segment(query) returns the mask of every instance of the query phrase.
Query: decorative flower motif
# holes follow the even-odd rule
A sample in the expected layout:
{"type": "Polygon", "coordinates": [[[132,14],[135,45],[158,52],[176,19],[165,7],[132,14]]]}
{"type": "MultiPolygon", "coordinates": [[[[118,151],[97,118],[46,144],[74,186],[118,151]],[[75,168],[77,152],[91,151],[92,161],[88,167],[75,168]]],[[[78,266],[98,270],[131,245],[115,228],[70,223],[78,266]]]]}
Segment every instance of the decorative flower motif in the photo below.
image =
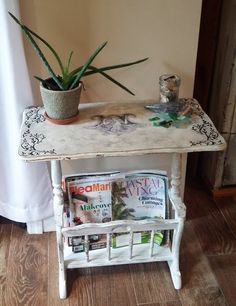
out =
{"type": "Polygon", "coordinates": [[[39,133],[34,134],[30,133],[30,131],[28,128],[23,134],[22,142],[21,143],[21,147],[23,150],[22,154],[25,155],[31,155],[36,156],[42,154],[55,154],[55,149],[49,150],[40,150],[36,149],[36,145],[42,142],[46,137],[42,134],[37,134],[39,133]]]}
{"type": "Polygon", "coordinates": [[[33,123],[37,123],[45,121],[45,117],[41,114],[39,113],[40,107],[33,107],[29,108],[29,111],[27,111],[25,117],[26,115],[25,123],[24,123],[28,129],[29,128],[30,128],[33,123]]]}
{"type": "Polygon", "coordinates": [[[219,134],[214,128],[211,123],[207,121],[203,118],[201,118],[202,120],[203,121],[199,124],[197,124],[193,125],[192,130],[199,134],[204,135],[205,137],[205,139],[201,141],[194,141],[196,142],[191,141],[191,144],[192,146],[197,145],[209,145],[222,144],[222,141],[218,139],[219,135],[219,134]]]}
{"type": "Polygon", "coordinates": [[[201,135],[205,135],[205,139],[201,141],[192,141],[190,142],[192,146],[199,145],[218,145],[223,144],[222,140],[217,138],[219,138],[219,134],[212,124],[212,123],[205,119],[204,117],[206,116],[198,102],[194,99],[186,99],[190,105],[199,113],[197,113],[201,120],[201,122],[196,124],[193,124],[192,129],[195,132],[201,135]]]}
{"type": "Polygon", "coordinates": [[[136,129],[137,127],[142,126],[141,124],[130,121],[129,117],[137,117],[133,114],[132,114],[126,113],[128,114],[116,115],[111,115],[107,116],[99,115],[93,117],[90,119],[96,119],[99,121],[96,125],[89,127],[93,129],[97,129],[105,133],[114,134],[119,135],[125,132],[130,132],[136,129]]]}
{"type": "Polygon", "coordinates": [[[23,149],[22,151],[22,155],[30,155],[35,156],[45,154],[56,154],[55,149],[49,150],[39,150],[35,147],[39,144],[42,143],[46,136],[41,133],[36,133],[34,134],[30,132],[30,128],[32,124],[37,124],[45,121],[45,117],[40,113],[40,107],[31,107],[26,111],[25,116],[25,121],[24,123],[27,128],[23,134],[22,137],[21,148],[23,149]]]}

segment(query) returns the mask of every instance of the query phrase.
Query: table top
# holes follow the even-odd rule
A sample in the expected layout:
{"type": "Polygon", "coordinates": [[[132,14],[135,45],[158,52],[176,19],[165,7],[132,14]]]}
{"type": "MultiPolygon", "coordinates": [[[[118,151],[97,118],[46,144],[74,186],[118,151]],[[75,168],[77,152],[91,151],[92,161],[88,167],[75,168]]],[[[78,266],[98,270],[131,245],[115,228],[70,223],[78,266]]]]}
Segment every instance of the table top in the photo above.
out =
{"type": "Polygon", "coordinates": [[[177,128],[172,126],[168,128],[153,126],[149,119],[156,115],[143,107],[149,105],[151,101],[145,101],[114,103],[92,103],[80,104],[79,109],[79,120],[68,125],[56,125],[47,121],[44,115],[44,108],[40,107],[30,107],[24,110],[21,132],[21,138],[19,150],[19,154],[22,159],[28,161],[75,159],[86,158],[116,156],[126,156],[159,153],[181,153],[207,151],[216,151],[225,149],[226,144],[223,138],[216,129],[210,119],[203,111],[198,102],[194,99],[181,99],[190,105],[194,111],[191,122],[186,126],[182,128],[177,128]]]}

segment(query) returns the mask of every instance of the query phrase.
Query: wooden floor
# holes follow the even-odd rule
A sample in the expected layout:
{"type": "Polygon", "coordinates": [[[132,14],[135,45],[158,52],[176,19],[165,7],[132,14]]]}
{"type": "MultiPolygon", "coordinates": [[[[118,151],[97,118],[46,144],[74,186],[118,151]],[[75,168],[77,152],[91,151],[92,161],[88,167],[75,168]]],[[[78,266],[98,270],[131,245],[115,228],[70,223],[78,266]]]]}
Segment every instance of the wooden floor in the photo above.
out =
{"type": "Polygon", "coordinates": [[[215,203],[199,184],[187,188],[185,199],[187,207],[187,220],[181,246],[181,269],[183,280],[183,288],[177,292],[173,287],[168,268],[166,263],[158,263],[74,270],[68,271],[68,281],[69,297],[65,300],[61,301],[58,296],[57,258],[55,240],[55,233],[48,233],[41,235],[28,235],[25,230],[16,224],[4,223],[0,224],[0,306],[34,305],[45,306],[61,305],[72,306],[128,306],[143,305],[147,306],[208,305],[236,305],[236,202],[232,199],[220,200],[215,203]]]}

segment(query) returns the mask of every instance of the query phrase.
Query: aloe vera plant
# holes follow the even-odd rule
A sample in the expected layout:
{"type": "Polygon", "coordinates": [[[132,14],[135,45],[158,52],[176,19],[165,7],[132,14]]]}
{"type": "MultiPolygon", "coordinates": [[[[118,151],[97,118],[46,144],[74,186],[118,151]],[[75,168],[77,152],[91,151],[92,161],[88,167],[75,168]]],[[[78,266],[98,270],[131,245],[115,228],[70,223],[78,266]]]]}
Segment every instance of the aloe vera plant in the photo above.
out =
{"type": "Polygon", "coordinates": [[[49,79],[44,80],[36,76],[34,77],[42,82],[43,86],[48,89],[55,90],[64,91],[73,89],[78,86],[81,81],[82,77],[88,76],[93,74],[98,73],[112,82],[133,96],[135,94],[125,86],[106,73],[105,71],[116,69],[133,65],[146,61],[149,58],[145,58],[135,61],[116,65],[101,67],[99,68],[91,64],[96,57],[103,49],[107,44],[107,42],[102,43],[94,52],[83,65],[74,70],[70,71],[70,65],[73,51],[70,52],[67,63],[63,64],[61,59],[58,54],[55,50],[46,40],[41,37],[36,33],[20,22],[12,13],[8,12],[13,19],[21,28],[23,32],[34,48],[40,59],[44,65],[47,70],[50,77],[49,79]],[[59,66],[60,70],[60,75],[57,75],[52,68],[38,44],[36,40],[40,41],[51,51],[55,58],[59,66]]]}

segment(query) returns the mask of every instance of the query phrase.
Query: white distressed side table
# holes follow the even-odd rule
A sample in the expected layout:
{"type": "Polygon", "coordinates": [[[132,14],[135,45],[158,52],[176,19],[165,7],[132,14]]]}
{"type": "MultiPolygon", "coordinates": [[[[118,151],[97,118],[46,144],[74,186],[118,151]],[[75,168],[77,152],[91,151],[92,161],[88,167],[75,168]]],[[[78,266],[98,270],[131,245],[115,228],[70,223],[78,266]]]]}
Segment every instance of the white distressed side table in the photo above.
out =
{"type": "Polygon", "coordinates": [[[29,162],[50,161],[54,199],[54,206],[59,264],[59,293],[61,298],[66,298],[66,269],[88,267],[125,264],[158,261],[167,261],[169,266],[174,286],[177,290],[181,288],[181,275],[179,269],[179,251],[185,217],[185,206],[180,197],[181,171],[181,163],[183,154],[190,152],[213,151],[224,150],[226,145],[224,140],[208,117],[203,111],[197,101],[193,99],[182,99],[194,108],[194,113],[191,124],[184,128],[168,127],[170,128],[153,127],[149,120],[154,114],[143,107],[151,102],[103,103],[92,103],[80,105],[79,121],[69,125],[54,125],[46,121],[43,108],[39,107],[27,108],[24,112],[21,130],[21,140],[19,150],[19,154],[22,159],[29,162]],[[126,156],[132,156],[162,153],[172,154],[171,175],[169,197],[174,214],[172,218],[166,220],[116,221],[100,224],[85,224],[67,228],[63,227],[63,208],[64,202],[61,184],[62,180],[61,160],[126,156]],[[107,234],[107,249],[89,251],[87,247],[85,252],[74,254],[64,245],[64,237],[83,236],[88,243],[88,234],[107,234]],[[111,250],[111,233],[130,232],[130,246],[111,250]],[[173,231],[171,243],[169,247],[156,246],[153,242],[155,230],[168,230],[173,231]],[[133,233],[140,230],[152,232],[150,244],[133,245],[133,233]]]}

